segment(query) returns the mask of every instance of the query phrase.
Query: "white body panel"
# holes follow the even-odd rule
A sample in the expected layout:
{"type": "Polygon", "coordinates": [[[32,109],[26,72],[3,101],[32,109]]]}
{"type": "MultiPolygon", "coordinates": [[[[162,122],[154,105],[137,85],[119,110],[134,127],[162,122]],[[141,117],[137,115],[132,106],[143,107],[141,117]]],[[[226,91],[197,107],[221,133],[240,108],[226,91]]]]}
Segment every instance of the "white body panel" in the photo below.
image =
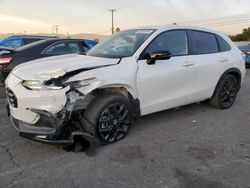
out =
{"type": "Polygon", "coordinates": [[[181,57],[175,57],[167,60],[156,61],[155,65],[147,65],[146,60],[142,60],[138,62],[139,69],[138,76],[138,88],[139,96],[141,104],[141,109],[142,115],[151,113],[178,106],[183,104],[194,100],[193,94],[195,87],[194,83],[195,79],[195,70],[194,66],[186,67],[184,66],[186,62],[192,60],[188,57],[185,58],[181,57]]]}

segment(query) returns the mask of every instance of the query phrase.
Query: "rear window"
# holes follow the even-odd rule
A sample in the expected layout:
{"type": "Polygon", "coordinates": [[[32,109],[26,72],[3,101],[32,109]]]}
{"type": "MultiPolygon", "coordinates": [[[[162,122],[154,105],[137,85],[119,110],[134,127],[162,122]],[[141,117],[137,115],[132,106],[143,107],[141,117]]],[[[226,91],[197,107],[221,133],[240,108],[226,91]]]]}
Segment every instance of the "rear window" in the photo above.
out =
{"type": "Polygon", "coordinates": [[[197,55],[198,54],[206,54],[215,53],[219,52],[219,50],[216,38],[214,34],[204,32],[196,31],[191,31],[192,45],[193,54],[197,55]]]}
{"type": "Polygon", "coordinates": [[[231,50],[231,46],[226,42],[227,41],[220,36],[218,35],[216,36],[219,44],[220,50],[222,52],[230,51],[231,50]]]}

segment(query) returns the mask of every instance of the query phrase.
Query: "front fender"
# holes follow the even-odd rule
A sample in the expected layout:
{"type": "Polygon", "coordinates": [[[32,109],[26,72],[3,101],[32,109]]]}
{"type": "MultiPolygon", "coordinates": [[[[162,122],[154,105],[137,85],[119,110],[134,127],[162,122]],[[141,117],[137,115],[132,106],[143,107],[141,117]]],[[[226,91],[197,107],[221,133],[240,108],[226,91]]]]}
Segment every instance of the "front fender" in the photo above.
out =
{"type": "Polygon", "coordinates": [[[106,82],[99,82],[101,83],[91,85],[86,87],[79,88],[77,89],[85,95],[87,95],[97,89],[114,88],[124,88],[132,95],[134,99],[137,99],[138,97],[138,95],[135,88],[126,83],[119,81],[121,82],[116,82],[116,83],[109,81],[111,82],[104,81],[106,82]]]}

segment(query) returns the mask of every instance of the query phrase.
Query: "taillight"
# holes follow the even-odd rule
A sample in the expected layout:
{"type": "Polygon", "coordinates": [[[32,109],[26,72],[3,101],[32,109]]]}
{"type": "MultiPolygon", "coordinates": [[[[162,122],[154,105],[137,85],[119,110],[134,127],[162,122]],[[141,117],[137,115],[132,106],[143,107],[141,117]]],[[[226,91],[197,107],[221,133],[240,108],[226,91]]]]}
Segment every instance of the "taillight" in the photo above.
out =
{"type": "Polygon", "coordinates": [[[3,57],[5,58],[0,58],[0,65],[10,64],[13,59],[12,57],[3,57]]]}
{"type": "Polygon", "coordinates": [[[246,55],[250,55],[250,52],[245,52],[246,55]]]}

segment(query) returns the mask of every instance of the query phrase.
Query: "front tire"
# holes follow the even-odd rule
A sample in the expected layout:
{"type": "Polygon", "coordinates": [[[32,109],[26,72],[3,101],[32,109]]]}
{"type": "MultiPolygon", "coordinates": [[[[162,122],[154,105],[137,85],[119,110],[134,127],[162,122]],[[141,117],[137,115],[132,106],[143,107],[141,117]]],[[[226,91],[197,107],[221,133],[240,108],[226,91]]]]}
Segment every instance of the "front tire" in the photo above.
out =
{"type": "Polygon", "coordinates": [[[112,94],[104,94],[94,99],[86,110],[84,115],[86,119],[92,123],[95,127],[96,134],[101,144],[108,144],[118,142],[126,137],[133,122],[134,116],[131,104],[127,98],[120,94],[110,93],[112,94]]]}
{"type": "Polygon", "coordinates": [[[232,75],[225,75],[221,80],[218,85],[212,98],[210,99],[210,103],[213,107],[221,109],[226,109],[230,108],[233,104],[236,98],[238,91],[238,83],[236,78],[232,75]]]}

